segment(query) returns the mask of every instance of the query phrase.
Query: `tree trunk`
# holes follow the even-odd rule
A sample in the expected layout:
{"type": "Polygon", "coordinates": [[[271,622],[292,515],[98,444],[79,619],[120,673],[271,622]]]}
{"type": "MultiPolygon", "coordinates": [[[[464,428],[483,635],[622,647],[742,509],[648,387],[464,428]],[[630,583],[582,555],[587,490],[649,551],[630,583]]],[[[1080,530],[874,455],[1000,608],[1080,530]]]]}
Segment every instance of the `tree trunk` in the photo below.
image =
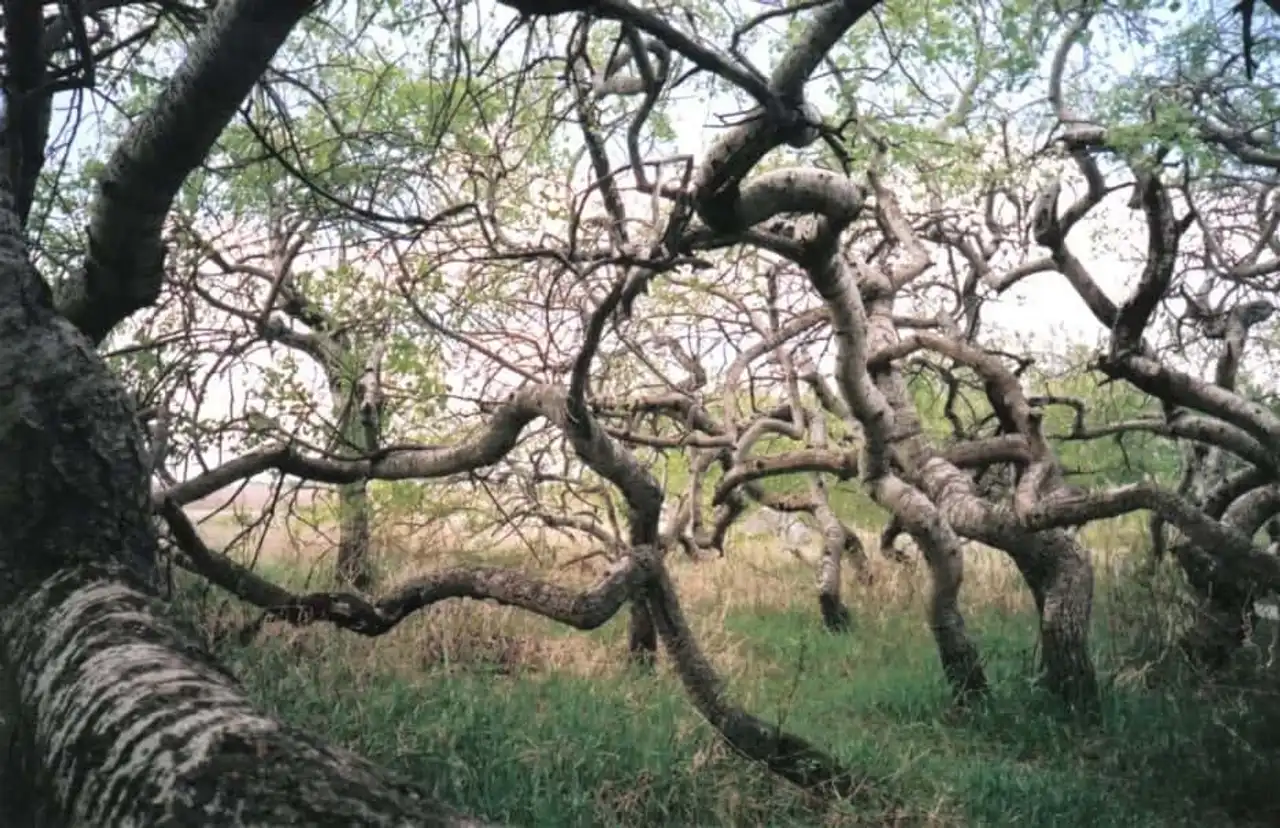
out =
{"type": "Polygon", "coordinates": [[[1048,583],[1044,584],[1043,597],[1040,605],[1040,631],[1043,654],[1044,681],[1048,689],[1063,699],[1073,708],[1088,709],[1096,707],[1099,701],[1097,682],[1088,647],[1088,638],[1092,607],[1093,573],[1088,557],[1070,558],[1064,556],[1055,559],[1056,566],[1048,583]]]}
{"type": "Polygon", "coordinates": [[[1098,685],[1089,650],[1089,629],[1091,621],[1094,575],[1088,552],[1064,531],[1037,534],[1028,549],[1005,549],[1011,553],[1032,593],[1039,617],[1042,682],[1047,689],[1062,699],[1069,707],[1087,712],[1096,710],[1099,704],[1098,685]]]}
{"type": "Polygon", "coordinates": [[[157,546],[142,436],[130,398],[88,340],[54,312],[50,292],[28,260],[4,184],[0,183],[0,743],[0,825],[30,828],[78,826],[336,825],[474,825],[432,802],[427,794],[343,750],[336,750],[255,710],[236,683],[190,634],[166,618],[152,587],[157,578],[157,546]]]}
{"type": "Polygon", "coordinates": [[[841,597],[842,558],[845,550],[848,535],[837,522],[834,532],[831,526],[825,528],[823,536],[823,550],[818,569],[818,595],[819,607],[824,626],[829,632],[845,632],[851,628],[851,616],[841,597]]]}
{"type": "Polygon", "coordinates": [[[1181,540],[1173,546],[1174,555],[1187,577],[1189,584],[1200,599],[1197,616],[1181,641],[1182,648],[1194,662],[1211,671],[1224,668],[1252,632],[1258,620],[1254,602],[1254,592],[1249,586],[1215,571],[1213,565],[1214,559],[1186,540],[1181,540]]]}
{"type": "Polygon", "coordinates": [[[628,643],[628,658],[634,664],[647,668],[651,667],[655,664],[658,641],[657,632],[650,609],[645,601],[632,601],[629,620],[628,643]]]}
{"type": "MultiPolygon", "coordinates": [[[[5,608],[0,617],[0,663],[5,681],[0,686],[0,732],[9,750],[0,753],[0,824],[11,826],[204,826],[208,825],[413,826],[479,825],[438,805],[412,785],[343,750],[331,748],[300,730],[279,723],[254,710],[236,682],[185,632],[163,616],[163,606],[115,568],[90,564],[58,572],[5,608]]],[[[109,558],[114,550],[99,549],[100,558],[109,558]]]]}
{"type": "Polygon", "coordinates": [[[350,586],[358,590],[367,591],[372,581],[372,567],[369,554],[371,539],[371,509],[365,480],[339,486],[339,508],[340,512],[339,541],[336,564],[337,579],[340,584],[350,586]]]}
{"type": "MultiPolygon", "coordinates": [[[[366,592],[372,583],[372,562],[370,558],[372,507],[368,494],[368,481],[362,480],[339,486],[339,540],[335,565],[335,576],[339,585],[366,592]]],[[[337,409],[335,415],[341,442],[341,451],[365,457],[377,450],[380,437],[381,405],[376,399],[372,403],[375,412],[369,416],[364,395],[369,392],[359,379],[353,380],[342,373],[350,368],[339,362],[328,367],[330,386],[337,409]]],[[[353,353],[353,345],[344,337],[338,337],[335,345],[345,354],[353,353]]]]}
{"type": "Polygon", "coordinates": [[[851,628],[851,615],[841,599],[841,555],[839,551],[834,552],[828,547],[824,547],[823,556],[820,563],[818,580],[819,606],[824,626],[830,632],[845,632],[851,628]]]}
{"type": "Polygon", "coordinates": [[[986,694],[988,687],[979,652],[968,636],[964,619],[959,607],[959,595],[963,580],[963,551],[958,548],[938,549],[931,543],[917,537],[917,542],[924,550],[931,577],[932,589],[929,610],[929,621],[944,672],[958,702],[964,704],[976,695],[986,694]]]}

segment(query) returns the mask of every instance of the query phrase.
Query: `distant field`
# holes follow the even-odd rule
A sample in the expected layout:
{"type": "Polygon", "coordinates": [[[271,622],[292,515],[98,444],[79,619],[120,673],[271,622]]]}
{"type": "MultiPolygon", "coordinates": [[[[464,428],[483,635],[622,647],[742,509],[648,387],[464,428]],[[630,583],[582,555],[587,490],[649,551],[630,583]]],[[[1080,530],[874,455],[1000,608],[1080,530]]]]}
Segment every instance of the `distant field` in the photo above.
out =
{"type": "MultiPolygon", "coordinates": [[[[249,511],[258,511],[266,507],[276,493],[275,488],[267,484],[252,482],[242,486],[229,486],[211,495],[186,505],[185,510],[194,517],[206,515],[230,503],[230,508],[249,511]]],[[[313,504],[317,496],[317,489],[308,488],[297,491],[296,495],[298,504],[305,507],[313,504]]]]}

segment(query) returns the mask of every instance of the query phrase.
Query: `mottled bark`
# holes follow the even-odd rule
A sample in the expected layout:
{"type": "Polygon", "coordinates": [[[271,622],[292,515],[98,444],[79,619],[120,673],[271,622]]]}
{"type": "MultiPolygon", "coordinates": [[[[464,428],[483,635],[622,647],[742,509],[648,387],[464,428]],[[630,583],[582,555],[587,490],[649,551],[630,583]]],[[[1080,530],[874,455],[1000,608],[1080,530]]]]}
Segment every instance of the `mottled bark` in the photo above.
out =
{"type": "Polygon", "coordinates": [[[213,23],[150,117],[141,118],[100,182],[84,278],[62,293],[79,329],[54,310],[51,292],[30,263],[6,174],[0,174],[0,737],[0,825],[25,827],[255,825],[474,825],[432,802],[425,793],[343,751],[335,750],[258,712],[191,634],[165,618],[163,605],[154,596],[157,550],[144,442],[131,399],[82,331],[98,339],[148,296],[159,266],[159,228],[172,194],[240,101],[236,78],[251,86],[266,62],[237,64],[273,38],[277,42],[310,4],[226,2],[213,11],[213,23]]]}
{"type": "Polygon", "coordinates": [[[91,344],[53,310],[49,291],[28,259],[9,193],[0,183],[0,607],[8,606],[15,596],[66,566],[97,559],[105,547],[142,579],[154,578],[156,547],[145,480],[144,440],[130,397],[109,372],[91,344]]]}
{"type": "Polygon", "coordinates": [[[892,321],[893,293],[886,275],[867,272],[864,286],[856,283],[846,260],[833,256],[826,264],[807,270],[812,284],[832,310],[832,326],[838,342],[837,368],[841,390],[850,408],[859,417],[867,437],[865,457],[860,465],[876,501],[894,514],[919,545],[929,567],[932,584],[929,617],[943,669],[958,702],[988,690],[978,651],[968,636],[958,601],[963,578],[963,551],[959,537],[927,494],[890,471],[890,456],[897,451],[911,467],[929,455],[922,448],[922,431],[899,371],[892,367],[880,367],[874,377],[868,370],[868,353],[894,346],[899,337],[892,321]],[[861,290],[874,290],[878,298],[868,308],[863,305],[861,290]]]}
{"type": "MultiPolygon", "coordinates": [[[[421,790],[355,756],[257,712],[234,679],[164,615],[164,606],[119,571],[96,564],[64,569],[8,605],[0,618],[0,658],[7,682],[0,711],[11,750],[0,760],[0,821],[12,826],[202,826],[206,825],[415,826],[479,825],[432,802],[421,790]]],[[[100,548],[96,557],[110,558],[111,550],[100,548]]]]}
{"type": "Polygon", "coordinates": [[[12,212],[0,209],[10,232],[0,234],[0,436],[0,646],[0,715],[10,748],[0,760],[0,825],[188,825],[240,819],[242,824],[460,824],[418,792],[350,756],[324,747],[254,711],[234,684],[190,636],[163,619],[146,586],[155,576],[155,550],[142,437],[128,397],[87,340],[53,312],[13,231],[12,212]]]}
{"type": "Polygon", "coordinates": [[[1066,701],[1070,707],[1087,711],[1096,709],[1099,699],[1096,675],[1089,651],[1089,631],[1093,601],[1094,574],[1088,554],[1068,533],[1059,531],[1028,537],[1023,544],[1006,543],[1033,595],[1039,616],[1042,680],[1048,690],[1066,701]]]}
{"type": "MultiPolygon", "coordinates": [[[[819,608],[824,625],[830,632],[846,632],[851,626],[851,616],[841,597],[841,581],[843,557],[850,552],[864,579],[867,572],[867,563],[857,536],[839,520],[830,507],[825,483],[819,475],[814,475],[810,485],[813,509],[822,530],[822,552],[818,567],[817,581],[819,608]]],[[[825,443],[825,429],[814,428],[815,432],[821,431],[825,443]]]]}
{"type": "MultiPolygon", "coordinates": [[[[849,552],[864,581],[868,576],[867,560],[856,534],[844,525],[831,507],[827,484],[821,474],[812,474],[809,485],[814,514],[822,530],[823,548],[818,570],[818,591],[820,612],[826,629],[833,632],[847,631],[852,625],[851,615],[841,599],[841,578],[843,557],[849,552]]],[[[825,449],[830,441],[824,412],[818,411],[810,417],[810,439],[816,448],[825,449]]],[[[797,384],[794,368],[784,359],[793,387],[797,384]]],[[[796,391],[797,404],[796,409],[800,410],[796,391]]]]}
{"type": "MultiPolygon", "coordinates": [[[[960,534],[1006,552],[1013,559],[1033,595],[1039,619],[1042,679],[1046,687],[1072,707],[1090,709],[1098,704],[1096,675],[1089,652],[1088,635],[1092,609],[1093,572],[1088,553],[1072,535],[1060,529],[1032,531],[1027,518],[1020,519],[1009,509],[995,506],[974,494],[972,479],[942,458],[932,458],[920,468],[925,491],[942,503],[946,520],[960,534]]],[[[1075,523],[1075,515],[1065,515],[1063,523],[1075,523]]]]}

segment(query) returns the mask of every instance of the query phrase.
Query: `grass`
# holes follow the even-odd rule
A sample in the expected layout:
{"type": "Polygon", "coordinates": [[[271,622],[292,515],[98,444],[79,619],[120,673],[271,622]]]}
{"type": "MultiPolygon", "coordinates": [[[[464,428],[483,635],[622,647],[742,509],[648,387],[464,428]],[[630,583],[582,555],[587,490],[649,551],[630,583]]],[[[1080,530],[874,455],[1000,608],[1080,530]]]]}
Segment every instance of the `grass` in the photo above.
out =
{"type": "MultiPolygon", "coordinates": [[[[765,540],[738,539],[732,560],[700,564],[673,561],[674,575],[700,636],[740,705],[830,749],[844,761],[879,778],[876,804],[859,808],[819,802],[731,754],[693,710],[665,666],[649,676],[622,667],[625,617],[582,634],[511,610],[467,601],[436,606],[374,642],[327,628],[268,627],[252,646],[227,650],[228,659],[256,698],[286,720],[345,745],[424,784],[455,806],[492,819],[525,826],[697,825],[840,826],[850,825],[1099,826],[1267,825],[1279,820],[1280,707],[1263,688],[1276,686],[1268,655],[1273,630],[1263,630],[1229,678],[1210,686],[1183,663],[1171,645],[1178,631],[1177,584],[1169,572],[1154,572],[1124,552],[1131,528],[1121,523],[1091,540],[1114,551],[1101,559],[1093,644],[1104,687],[1103,721],[1089,726],[1068,719],[1031,683],[1035,654],[1035,619],[1015,573],[998,556],[976,551],[965,586],[968,624],[985,658],[995,691],[988,702],[964,714],[952,710],[924,617],[925,578],[884,564],[875,585],[846,584],[855,629],[849,635],[828,635],[819,622],[810,569],[775,552],[765,540]]],[[[474,555],[401,552],[390,563],[402,577],[474,555]]],[[[296,579],[298,561],[279,553],[262,561],[268,572],[296,579]]],[[[583,584],[591,579],[590,564],[554,577],[583,584]]]]}

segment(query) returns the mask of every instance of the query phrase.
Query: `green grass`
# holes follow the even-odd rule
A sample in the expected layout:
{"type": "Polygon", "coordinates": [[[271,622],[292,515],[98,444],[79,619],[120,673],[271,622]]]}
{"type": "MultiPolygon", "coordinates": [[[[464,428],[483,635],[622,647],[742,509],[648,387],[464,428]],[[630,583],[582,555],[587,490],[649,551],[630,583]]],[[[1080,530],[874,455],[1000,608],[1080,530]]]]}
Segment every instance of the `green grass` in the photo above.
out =
{"type": "MultiPolygon", "coordinates": [[[[625,618],[584,634],[517,612],[461,601],[430,609],[375,642],[330,629],[269,627],[253,646],[226,653],[254,697],[285,719],[417,780],[452,805],[508,824],[530,826],[661,825],[1097,825],[1101,826],[1264,825],[1280,822],[1280,710],[1275,691],[1280,672],[1270,664],[1275,629],[1263,630],[1230,674],[1210,685],[1183,661],[1174,645],[1182,618],[1176,577],[1127,565],[1120,574],[1100,577],[1092,643],[1104,690],[1101,724],[1073,722],[1034,685],[1035,621],[1016,575],[1001,557],[971,566],[965,594],[967,618],[994,687],[990,700],[963,714],[953,711],[924,618],[924,577],[892,577],[871,587],[847,584],[855,631],[836,637],[820,629],[809,568],[769,550],[767,541],[747,539],[735,546],[735,560],[697,566],[673,559],[673,572],[704,646],[728,679],[732,697],[746,709],[824,746],[849,765],[880,779],[870,806],[820,803],[730,753],[698,717],[667,669],[648,676],[621,668],[625,618]]],[[[293,588],[320,587],[326,574],[283,554],[262,559],[261,573],[293,588]]],[[[1120,521],[1089,541],[1095,548],[1124,549],[1136,544],[1120,521]]],[[[434,566],[471,560],[469,554],[433,555],[434,566]]],[[[520,565],[521,559],[484,559],[488,563],[520,565]]]]}
{"type": "Polygon", "coordinates": [[[351,748],[434,789],[440,799],[479,815],[522,826],[756,825],[783,826],[918,824],[993,826],[1138,826],[1275,824],[1279,814],[1280,706],[1256,690],[1265,671],[1238,671],[1239,686],[1211,688],[1193,677],[1167,646],[1159,621],[1167,615],[1150,585],[1124,582],[1101,591],[1093,642],[1105,689],[1102,722],[1090,726],[1068,718],[1030,682],[1035,656],[1034,620],[1028,613],[972,600],[968,619],[995,687],[989,702],[962,714],[952,710],[920,607],[860,600],[850,635],[834,636],[822,631],[813,605],[734,609],[723,616],[721,633],[708,646],[729,677],[733,697],[746,708],[830,749],[843,760],[880,778],[879,805],[855,808],[818,802],[732,755],[699,718],[665,669],[651,677],[616,667],[594,671],[555,669],[528,654],[558,641],[620,655],[626,621],[620,618],[593,634],[569,633],[519,614],[474,633],[447,629],[458,613],[417,618],[386,639],[372,642],[328,630],[268,636],[228,657],[255,697],[286,720],[351,748]]]}

